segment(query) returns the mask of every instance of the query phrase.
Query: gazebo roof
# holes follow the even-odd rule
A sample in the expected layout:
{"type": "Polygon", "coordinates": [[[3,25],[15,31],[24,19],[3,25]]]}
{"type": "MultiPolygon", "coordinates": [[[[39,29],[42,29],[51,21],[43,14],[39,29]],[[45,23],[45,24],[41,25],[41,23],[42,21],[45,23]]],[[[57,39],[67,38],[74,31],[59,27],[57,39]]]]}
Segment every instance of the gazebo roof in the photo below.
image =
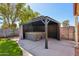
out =
{"type": "Polygon", "coordinates": [[[37,17],[32,19],[32,20],[27,23],[27,24],[38,21],[47,19],[51,21],[59,24],[59,22],[52,18],[48,16],[39,16],[37,17]]]}

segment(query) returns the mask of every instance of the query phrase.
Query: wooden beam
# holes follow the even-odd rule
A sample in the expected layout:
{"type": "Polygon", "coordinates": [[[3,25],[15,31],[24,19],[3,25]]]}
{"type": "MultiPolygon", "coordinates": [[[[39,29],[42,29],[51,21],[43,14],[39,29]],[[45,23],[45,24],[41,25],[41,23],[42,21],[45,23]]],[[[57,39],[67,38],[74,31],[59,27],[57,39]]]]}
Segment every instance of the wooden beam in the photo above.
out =
{"type": "Polygon", "coordinates": [[[48,24],[50,20],[47,18],[47,22],[48,24]]]}
{"type": "Polygon", "coordinates": [[[45,21],[41,20],[44,24],[45,24],[45,21]]]}
{"type": "Polygon", "coordinates": [[[74,5],[74,14],[75,16],[79,16],[79,3],[74,3],[73,7],[74,5]]]}
{"type": "MultiPolygon", "coordinates": [[[[46,19],[44,20],[47,20],[47,24],[48,24],[50,20],[46,19]]],[[[41,20],[44,24],[45,24],[45,21],[41,20]]]]}

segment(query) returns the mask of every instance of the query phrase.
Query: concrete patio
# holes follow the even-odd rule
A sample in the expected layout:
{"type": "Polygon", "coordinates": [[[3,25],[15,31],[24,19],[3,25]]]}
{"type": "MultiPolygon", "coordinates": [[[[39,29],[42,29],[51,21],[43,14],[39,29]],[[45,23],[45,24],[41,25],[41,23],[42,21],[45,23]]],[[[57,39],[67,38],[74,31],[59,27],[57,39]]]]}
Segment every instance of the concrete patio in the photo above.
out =
{"type": "Polygon", "coordinates": [[[45,49],[45,39],[37,41],[33,41],[25,39],[26,40],[19,40],[18,42],[21,47],[25,50],[31,53],[32,55],[37,56],[74,56],[75,55],[74,48],[74,42],[73,41],[63,40],[59,41],[54,39],[48,39],[48,49],[45,49]]]}

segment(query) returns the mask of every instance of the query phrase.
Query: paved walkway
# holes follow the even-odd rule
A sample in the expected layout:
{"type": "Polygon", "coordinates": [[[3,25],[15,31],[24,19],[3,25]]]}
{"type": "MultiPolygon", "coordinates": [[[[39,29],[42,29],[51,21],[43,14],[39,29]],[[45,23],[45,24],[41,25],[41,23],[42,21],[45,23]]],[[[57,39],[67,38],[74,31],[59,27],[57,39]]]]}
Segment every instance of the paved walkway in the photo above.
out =
{"type": "Polygon", "coordinates": [[[49,45],[48,49],[43,48],[46,46],[44,45],[45,43],[44,39],[39,41],[23,40],[19,40],[19,42],[18,42],[21,47],[25,50],[36,56],[74,56],[75,55],[74,48],[74,43],[71,41],[63,40],[59,41],[54,39],[49,39],[48,42],[48,47],[49,45]]]}
{"type": "MultiPolygon", "coordinates": [[[[22,50],[23,54],[23,56],[34,56],[32,55],[27,51],[19,45],[22,50]]],[[[19,38],[20,37],[14,37],[10,38],[10,39],[17,42],[18,44],[19,38]]]]}

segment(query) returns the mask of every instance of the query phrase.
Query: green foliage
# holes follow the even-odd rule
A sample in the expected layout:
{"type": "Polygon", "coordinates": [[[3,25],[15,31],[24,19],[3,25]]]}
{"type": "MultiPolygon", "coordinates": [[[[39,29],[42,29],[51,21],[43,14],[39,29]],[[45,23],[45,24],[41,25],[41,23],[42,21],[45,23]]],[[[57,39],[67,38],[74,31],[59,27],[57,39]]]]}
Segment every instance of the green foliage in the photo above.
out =
{"type": "Polygon", "coordinates": [[[18,4],[20,3],[15,4],[5,3],[1,3],[0,6],[0,16],[4,17],[3,18],[3,22],[4,20],[3,25],[5,25],[5,23],[8,24],[8,25],[10,29],[10,25],[15,24],[15,23],[19,16],[19,14],[21,10],[21,9],[26,5],[22,3],[18,4]]]}
{"type": "Polygon", "coordinates": [[[5,26],[5,23],[8,24],[8,25],[10,29],[10,25],[15,24],[16,21],[19,21],[21,25],[22,24],[23,24],[27,22],[33,18],[38,16],[40,14],[38,12],[34,12],[30,7],[31,6],[24,4],[26,3],[13,3],[15,4],[9,3],[1,3],[0,6],[0,16],[4,17],[3,18],[4,23],[3,23],[5,26]]]}
{"type": "Polygon", "coordinates": [[[22,51],[19,47],[17,43],[14,41],[12,41],[8,39],[0,39],[0,56],[21,56],[22,55],[22,51]]]}
{"type": "Polygon", "coordinates": [[[62,25],[63,23],[63,27],[69,27],[69,20],[64,20],[66,21],[63,21],[62,25]]]}
{"type": "Polygon", "coordinates": [[[19,17],[21,20],[21,24],[27,23],[30,19],[31,20],[36,17],[40,15],[38,12],[34,12],[30,7],[29,4],[28,6],[23,8],[21,11],[21,13],[19,13],[19,17]]]}

